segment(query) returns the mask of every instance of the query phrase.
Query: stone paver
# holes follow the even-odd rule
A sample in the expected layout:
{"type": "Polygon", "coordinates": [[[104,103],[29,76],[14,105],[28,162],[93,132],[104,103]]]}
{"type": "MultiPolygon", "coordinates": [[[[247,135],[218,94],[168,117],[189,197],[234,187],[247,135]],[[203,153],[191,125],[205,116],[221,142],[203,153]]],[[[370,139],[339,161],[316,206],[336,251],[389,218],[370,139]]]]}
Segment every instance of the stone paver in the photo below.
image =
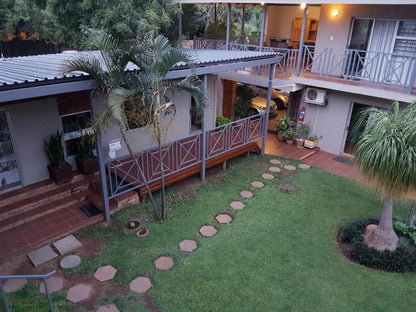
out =
{"type": "Polygon", "coordinates": [[[262,188],[264,187],[264,183],[260,181],[255,181],[251,182],[251,185],[255,188],[262,188]]]}
{"type": "Polygon", "coordinates": [[[269,171],[277,173],[281,171],[282,170],[278,167],[272,166],[273,167],[269,167],[269,171]]]}
{"type": "Polygon", "coordinates": [[[162,270],[168,270],[172,268],[174,264],[173,258],[165,256],[162,256],[155,260],[154,263],[157,269],[162,270]]]}
{"type": "Polygon", "coordinates": [[[283,167],[287,170],[293,171],[296,170],[296,167],[292,165],[286,165],[283,167]]]}
{"type": "Polygon", "coordinates": [[[230,223],[232,221],[232,217],[230,215],[226,214],[220,214],[216,216],[216,219],[219,223],[224,224],[230,223]]]}
{"type": "Polygon", "coordinates": [[[27,280],[22,278],[23,279],[18,278],[20,279],[10,279],[6,281],[3,285],[3,288],[7,294],[8,293],[14,292],[20,290],[27,284],[27,280]]]}
{"type": "Polygon", "coordinates": [[[120,312],[117,307],[113,304],[107,304],[109,305],[101,306],[99,307],[96,312],[120,312]]]}
{"type": "Polygon", "coordinates": [[[81,242],[77,239],[76,239],[74,235],[70,235],[57,241],[51,244],[58,250],[58,251],[61,255],[65,254],[78,248],[82,246],[81,242]]]}
{"type": "Polygon", "coordinates": [[[262,176],[263,179],[270,180],[274,179],[274,176],[271,174],[267,173],[263,173],[262,176]]]}
{"type": "MultiPolygon", "coordinates": [[[[50,293],[53,293],[62,289],[63,289],[64,281],[64,279],[65,278],[52,276],[47,279],[47,283],[48,287],[50,293]]],[[[42,293],[46,293],[45,288],[43,281],[42,281],[40,285],[39,290],[42,293]]]]}
{"type": "Polygon", "coordinates": [[[180,250],[181,249],[183,251],[191,252],[198,248],[197,247],[196,241],[192,240],[188,240],[186,239],[179,243],[180,250]]]}
{"type": "Polygon", "coordinates": [[[240,196],[242,196],[244,198],[248,199],[253,197],[255,195],[250,191],[245,190],[240,192],[240,196]]]}
{"type": "Polygon", "coordinates": [[[275,164],[276,165],[281,164],[281,161],[277,159],[271,159],[270,162],[271,164],[275,164]]]}
{"type": "Polygon", "coordinates": [[[117,271],[113,266],[109,265],[105,266],[103,266],[98,268],[95,273],[94,276],[97,280],[101,282],[106,281],[113,279],[117,271]]]}
{"type": "Polygon", "coordinates": [[[200,234],[205,237],[210,237],[216,234],[217,230],[212,226],[205,226],[207,225],[203,226],[199,229],[200,234]]]}
{"type": "Polygon", "coordinates": [[[144,293],[153,286],[149,278],[145,277],[138,277],[132,281],[129,285],[131,290],[138,293],[144,293]]]}
{"type": "Polygon", "coordinates": [[[73,303],[77,303],[84,300],[88,299],[92,291],[92,287],[91,285],[83,284],[79,284],[70,288],[68,291],[66,299],[69,301],[73,303]]]}
{"type": "Polygon", "coordinates": [[[230,203],[230,207],[234,209],[239,210],[243,209],[245,206],[245,204],[243,202],[239,201],[234,201],[230,203]]]}
{"type": "Polygon", "coordinates": [[[81,262],[81,258],[79,256],[75,255],[71,255],[64,257],[60,262],[60,264],[61,268],[66,269],[70,269],[79,266],[81,262]]]}
{"type": "Polygon", "coordinates": [[[310,165],[304,164],[299,164],[298,167],[302,169],[310,169],[310,165]]]}
{"type": "Polygon", "coordinates": [[[32,251],[26,254],[35,267],[51,260],[58,256],[55,252],[51,247],[50,245],[46,245],[36,250],[32,251]]]}

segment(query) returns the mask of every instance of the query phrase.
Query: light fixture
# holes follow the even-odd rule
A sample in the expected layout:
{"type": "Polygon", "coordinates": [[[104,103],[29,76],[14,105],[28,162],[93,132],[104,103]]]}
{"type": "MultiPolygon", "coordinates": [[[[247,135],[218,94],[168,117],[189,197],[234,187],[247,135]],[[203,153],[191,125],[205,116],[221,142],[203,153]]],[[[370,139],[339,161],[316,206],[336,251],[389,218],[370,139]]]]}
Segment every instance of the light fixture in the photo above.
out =
{"type": "Polygon", "coordinates": [[[260,2],[261,6],[264,6],[265,2],[261,2],[261,4],[260,2]]]}
{"type": "Polygon", "coordinates": [[[302,10],[306,8],[306,3],[301,3],[300,7],[302,10]]]}
{"type": "Polygon", "coordinates": [[[335,17],[336,16],[338,16],[340,12],[339,11],[338,9],[333,9],[331,13],[331,15],[335,17]]]}

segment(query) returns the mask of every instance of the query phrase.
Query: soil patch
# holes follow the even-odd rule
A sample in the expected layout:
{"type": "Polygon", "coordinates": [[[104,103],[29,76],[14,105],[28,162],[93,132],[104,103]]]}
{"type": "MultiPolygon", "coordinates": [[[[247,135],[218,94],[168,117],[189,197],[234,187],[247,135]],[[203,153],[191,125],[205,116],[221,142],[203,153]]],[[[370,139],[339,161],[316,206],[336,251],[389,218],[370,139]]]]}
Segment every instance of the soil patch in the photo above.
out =
{"type": "Polygon", "coordinates": [[[291,193],[297,190],[299,188],[295,185],[284,182],[280,184],[277,187],[280,191],[288,193],[291,193]]]}
{"type": "Polygon", "coordinates": [[[292,170],[282,169],[280,173],[282,176],[289,177],[298,177],[299,175],[296,171],[292,170]]]}

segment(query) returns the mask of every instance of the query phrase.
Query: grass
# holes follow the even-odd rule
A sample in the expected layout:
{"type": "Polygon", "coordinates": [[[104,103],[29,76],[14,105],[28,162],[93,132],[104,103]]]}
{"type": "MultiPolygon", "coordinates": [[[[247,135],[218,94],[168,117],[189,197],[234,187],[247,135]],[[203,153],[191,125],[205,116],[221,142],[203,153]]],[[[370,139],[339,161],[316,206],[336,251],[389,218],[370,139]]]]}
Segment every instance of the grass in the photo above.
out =
{"type": "MultiPolygon", "coordinates": [[[[138,207],[124,209],[113,216],[114,227],[98,227],[82,232],[81,235],[93,236],[103,240],[102,251],[98,257],[84,258],[81,266],[69,274],[84,272],[93,274],[99,266],[110,264],[119,269],[114,280],[126,287],[136,276],[149,276],[154,286],[148,291],[160,311],[373,311],[404,311],[415,301],[416,281],[413,274],[402,274],[377,271],[355,264],[348,263],[337,248],[335,234],[338,228],[350,220],[367,216],[379,216],[383,204],[374,194],[365,190],[361,184],[344,178],[335,176],[316,168],[305,170],[298,169],[299,177],[284,178],[285,182],[295,184],[299,190],[289,194],[280,192],[276,187],[282,180],[282,175],[277,179],[264,181],[266,186],[260,190],[250,187],[250,181],[261,180],[261,173],[268,171],[270,157],[253,156],[248,159],[239,159],[232,162],[227,174],[216,178],[214,183],[208,183],[191,190],[169,188],[168,194],[171,209],[167,214],[167,220],[162,222],[152,220],[149,204],[144,202],[138,207]],[[137,216],[149,218],[151,235],[142,239],[121,233],[122,226],[131,218],[137,216]],[[241,199],[239,192],[245,189],[255,192],[255,198],[243,200],[247,207],[237,213],[228,207],[231,201],[241,199]],[[172,256],[176,264],[170,271],[157,271],[152,262],[162,255],[172,256]],[[195,239],[199,248],[190,254],[180,251],[177,244],[184,239],[195,239]],[[199,227],[205,224],[217,226],[219,232],[211,238],[203,238],[198,233],[199,227]],[[222,212],[236,214],[232,224],[218,225],[215,221],[215,215],[222,212]],[[183,201],[175,200],[175,196],[194,192],[197,197],[183,201]]],[[[147,311],[144,307],[134,305],[127,296],[120,295],[115,300],[126,311],[147,311]]],[[[406,217],[410,206],[407,202],[397,202],[395,206],[395,216],[406,217]]],[[[111,298],[101,298],[96,302],[112,302],[111,298]]],[[[65,307],[56,311],[68,311],[65,307]]]]}

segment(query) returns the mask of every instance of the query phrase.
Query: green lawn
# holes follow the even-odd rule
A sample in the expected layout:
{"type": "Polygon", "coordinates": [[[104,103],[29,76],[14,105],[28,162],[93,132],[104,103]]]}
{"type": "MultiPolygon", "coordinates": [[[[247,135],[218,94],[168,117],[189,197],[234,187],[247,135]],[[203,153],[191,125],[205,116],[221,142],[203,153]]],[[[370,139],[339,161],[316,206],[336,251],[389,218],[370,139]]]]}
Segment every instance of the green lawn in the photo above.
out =
{"type": "MultiPolygon", "coordinates": [[[[129,218],[139,216],[151,218],[150,209],[147,203],[124,210],[114,215],[115,225],[111,227],[99,227],[82,232],[82,236],[93,236],[103,239],[103,249],[98,257],[83,260],[81,267],[70,274],[85,272],[93,274],[98,266],[110,264],[119,269],[114,280],[126,287],[136,276],[149,276],[153,284],[149,292],[160,311],[362,311],[406,311],[416,303],[416,279],[414,275],[382,272],[346,262],[337,248],[335,234],[338,228],[349,220],[366,216],[378,216],[381,210],[381,201],[359,183],[314,168],[307,170],[297,169],[299,177],[283,178],[281,174],[274,174],[278,178],[263,181],[267,185],[262,189],[254,189],[249,185],[252,180],[261,180],[261,174],[268,171],[270,157],[253,156],[233,161],[227,173],[216,177],[215,182],[188,189],[169,189],[169,204],[172,209],[167,212],[167,220],[163,222],[150,221],[151,235],[143,239],[121,233],[121,227],[129,218]],[[236,213],[232,224],[218,225],[218,233],[210,238],[202,238],[197,231],[204,224],[217,225],[214,218],[220,212],[236,213]],[[256,195],[251,199],[241,200],[247,204],[243,210],[235,212],[228,205],[233,200],[240,200],[239,192],[245,189],[253,191],[256,195]],[[153,261],[162,255],[173,256],[175,267],[168,271],[156,271],[153,261]],[[195,239],[199,249],[191,253],[179,251],[178,244],[182,239],[195,239]],[[276,186],[283,181],[296,185],[298,190],[289,194],[280,192],[276,186]],[[194,198],[183,201],[174,200],[176,195],[184,196],[195,194],[194,198]]],[[[117,298],[118,306],[124,305],[124,311],[146,311],[142,306],[135,305],[124,296],[117,298]]],[[[395,215],[403,218],[407,215],[410,203],[400,202],[395,204],[395,215]]],[[[100,297],[99,302],[113,301],[111,298],[100,297]]],[[[56,310],[67,311],[68,307],[56,310]]]]}

